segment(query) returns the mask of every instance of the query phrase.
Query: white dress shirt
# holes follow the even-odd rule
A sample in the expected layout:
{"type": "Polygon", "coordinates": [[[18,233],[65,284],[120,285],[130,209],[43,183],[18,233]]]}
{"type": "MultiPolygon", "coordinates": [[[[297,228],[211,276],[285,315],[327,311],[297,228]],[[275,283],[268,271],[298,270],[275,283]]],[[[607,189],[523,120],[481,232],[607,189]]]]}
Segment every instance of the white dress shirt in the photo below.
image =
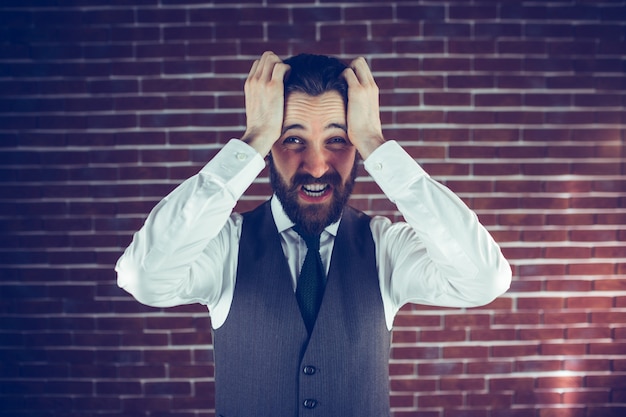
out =
{"type": "MultiPolygon", "coordinates": [[[[433,180],[395,141],[387,141],[364,161],[364,167],[407,221],[394,223],[382,216],[373,216],[370,226],[375,244],[379,281],[388,328],[391,329],[396,312],[407,302],[450,307],[469,307],[487,304],[507,290],[511,280],[511,269],[497,245],[472,211],[449,189],[433,180]]],[[[208,307],[213,328],[219,328],[226,320],[234,293],[242,216],[232,211],[238,200],[266,165],[263,158],[252,148],[240,140],[233,139],[197,174],[182,183],[156,206],[117,263],[118,285],[144,304],[162,308],[200,302],[208,307]]],[[[294,289],[307,247],[292,228],[293,224],[284,212],[279,200],[274,196],[270,205],[292,277],[294,289]]],[[[326,227],[321,239],[321,256],[327,271],[339,222],[326,227]]]]}

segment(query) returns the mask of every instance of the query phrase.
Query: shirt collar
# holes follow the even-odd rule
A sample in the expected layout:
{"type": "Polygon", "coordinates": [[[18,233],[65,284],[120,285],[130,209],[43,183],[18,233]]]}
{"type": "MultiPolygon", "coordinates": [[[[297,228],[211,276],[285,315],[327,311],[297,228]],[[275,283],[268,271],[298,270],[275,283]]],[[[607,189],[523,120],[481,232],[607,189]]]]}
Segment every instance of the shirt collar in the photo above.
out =
{"type": "MultiPolygon", "coordinates": [[[[281,233],[292,228],[294,224],[285,212],[281,203],[277,196],[274,194],[271,200],[271,209],[272,213],[278,232],[281,233]]],[[[334,236],[336,236],[339,225],[341,218],[339,220],[331,224],[324,229],[325,231],[334,236]]]]}

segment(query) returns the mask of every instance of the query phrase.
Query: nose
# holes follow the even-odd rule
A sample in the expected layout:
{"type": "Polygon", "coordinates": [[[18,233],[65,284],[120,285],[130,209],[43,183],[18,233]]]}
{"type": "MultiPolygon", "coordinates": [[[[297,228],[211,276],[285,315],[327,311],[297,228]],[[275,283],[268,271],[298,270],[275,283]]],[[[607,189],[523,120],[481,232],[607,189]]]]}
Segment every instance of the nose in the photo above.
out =
{"type": "Polygon", "coordinates": [[[302,166],[303,170],[312,176],[316,178],[320,178],[329,170],[328,159],[326,152],[322,149],[313,147],[309,147],[304,153],[303,157],[302,166]]]}

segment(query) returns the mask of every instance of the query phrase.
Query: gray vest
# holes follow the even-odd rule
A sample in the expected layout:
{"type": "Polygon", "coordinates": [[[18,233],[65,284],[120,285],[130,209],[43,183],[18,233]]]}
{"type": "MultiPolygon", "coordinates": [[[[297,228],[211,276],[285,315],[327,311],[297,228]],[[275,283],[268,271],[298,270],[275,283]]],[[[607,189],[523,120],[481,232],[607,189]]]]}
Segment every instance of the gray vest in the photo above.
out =
{"type": "Polygon", "coordinates": [[[367,216],[350,208],[345,209],[335,242],[324,296],[313,332],[309,339],[294,293],[287,263],[284,256],[269,204],[265,203],[244,216],[239,252],[237,278],[234,296],[227,320],[214,334],[216,401],[216,415],[226,417],[293,417],[297,416],[342,417],[376,417],[389,416],[389,378],[388,365],[391,335],[386,326],[375,260],[375,249],[367,216]]]}

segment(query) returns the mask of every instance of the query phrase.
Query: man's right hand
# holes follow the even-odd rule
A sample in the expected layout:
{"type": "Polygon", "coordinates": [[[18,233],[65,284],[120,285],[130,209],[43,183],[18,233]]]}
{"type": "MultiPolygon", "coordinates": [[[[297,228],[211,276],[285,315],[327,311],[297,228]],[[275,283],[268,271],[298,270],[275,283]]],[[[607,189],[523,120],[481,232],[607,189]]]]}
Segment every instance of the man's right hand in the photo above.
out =
{"type": "Polygon", "coordinates": [[[268,154],[275,141],[281,136],[284,110],[284,78],[290,67],[282,62],[280,58],[272,52],[268,51],[263,54],[260,59],[254,62],[244,86],[246,117],[246,131],[241,139],[254,148],[264,157],[268,154]]]}

